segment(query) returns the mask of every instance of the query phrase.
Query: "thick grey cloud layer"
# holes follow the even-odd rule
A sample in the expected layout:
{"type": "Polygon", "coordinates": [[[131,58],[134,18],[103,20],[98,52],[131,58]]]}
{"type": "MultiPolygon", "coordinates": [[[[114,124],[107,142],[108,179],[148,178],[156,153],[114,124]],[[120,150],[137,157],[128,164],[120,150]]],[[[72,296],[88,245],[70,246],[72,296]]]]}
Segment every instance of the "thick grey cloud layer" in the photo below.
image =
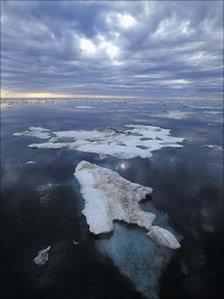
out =
{"type": "Polygon", "coordinates": [[[223,50],[222,32],[223,20],[222,15],[223,5],[222,1],[169,1],[125,2],[49,1],[9,1],[2,4],[1,20],[2,40],[1,50],[2,68],[2,89],[11,92],[46,92],[76,94],[101,94],[156,97],[206,97],[215,98],[220,97],[222,92],[223,50]]]}

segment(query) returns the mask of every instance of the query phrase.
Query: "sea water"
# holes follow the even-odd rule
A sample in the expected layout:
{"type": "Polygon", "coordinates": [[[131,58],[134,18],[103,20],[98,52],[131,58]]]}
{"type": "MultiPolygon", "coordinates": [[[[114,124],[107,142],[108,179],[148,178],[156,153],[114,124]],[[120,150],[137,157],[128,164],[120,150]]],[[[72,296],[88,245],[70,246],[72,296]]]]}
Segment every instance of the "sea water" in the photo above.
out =
{"type": "MultiPolygon", "coordinates": [[[[1,172],[2,260],[2,298],[82,298],[199,298],[221,298],[221,256],[222,248],[223,176],[222,103],[217,101],[143,101],[113,100],[109,101],[93,100],[6,100],[2,105],[1,120],[1,172]],[[91,235],[82,212],[83,204],[78,185],[73,175],[76,166],[82,159],[115,170],[128,180],[153,188],[152,198],[153,206],[165,217],[168,224],[182,237],[181,248],[172,252],[153,243],[141,229],[116,222],[113,233],[101,236],[91,235]],[[42,149],[32,149],[27,146],[38,141],[35,137],[14,137],[13,133],[26,130],[31,126],[40,126],[53,131],[105,129],[111,127],[121,130],[125,124],[139,124],[155,126],[170,130],[173,136],[185,138],[182,148],[164,148],[154,152],[151,158],[118,159],[109,156],[102,160],[97,154],[74,151],[64,148],[56,150],[42,149]],[[33,262],[39,251],[51,245],[48,261],[41,267],[33,262]],[[74,241],[80,243],[75,246],[74,241]]],[[[140,205],[146,210],[150,209],[149,204],[145,202],[140,205]]]]}

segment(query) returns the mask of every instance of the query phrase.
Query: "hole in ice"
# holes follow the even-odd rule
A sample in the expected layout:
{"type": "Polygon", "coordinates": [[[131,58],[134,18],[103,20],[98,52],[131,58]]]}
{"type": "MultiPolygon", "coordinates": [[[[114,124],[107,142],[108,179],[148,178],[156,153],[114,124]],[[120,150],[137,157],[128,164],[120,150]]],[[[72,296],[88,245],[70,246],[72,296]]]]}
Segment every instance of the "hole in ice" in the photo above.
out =
{"type": "Polygon", "coordinates": [[[143,137],[139,139],[142,141],[145,141],[152,140],[154,139],[149,137],[145,138],[147,137],[143,137]]]}
{"type": "Polygon", "coordinates": [[[160,144],[165,145],[170,145],[170,143],[168,142],[163,142],[160,144]]]}
{"type": "Polygon", "coordinates": [[[146,146],[140,145],[138,145],[135,147],[145,150],[149,148],[151,148],[146,146]]]}
{"type": "Polygon", "coordinates": [[[138,133],[134,133],[128,132],[128,134],[131,134],[133,136],[142,136],[142,134],[138,133]]]}
{"type": "Polygon", "coordinates": [[[72,137],[56,137],[56,141],[59,142],[73,142],[77,140],[76,138],[72,137]]]}

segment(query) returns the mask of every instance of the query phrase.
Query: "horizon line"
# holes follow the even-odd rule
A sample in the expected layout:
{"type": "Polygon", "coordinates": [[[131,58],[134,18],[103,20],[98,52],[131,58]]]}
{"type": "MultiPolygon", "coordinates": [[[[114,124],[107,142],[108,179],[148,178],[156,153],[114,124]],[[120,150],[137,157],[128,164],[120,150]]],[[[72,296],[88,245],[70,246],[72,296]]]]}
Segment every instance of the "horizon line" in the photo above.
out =
{"type": "Polygon", "coordinates": [[[131,98],[144,98],[141,96],[137,96],[117,95],[112,95],[104,94],[106,95],[94,94],[58,94],[46,92],[47,93],[41,93],[43,92],[37,93],[13,93],[1,91],[1,94],[0,99],[15,99],[19,98],[36,99],[59,99],[59,98],[63,99],[70,98],[79,99],[84,98],[82,99],[89,98],[97,99],[114,98],[122,98],[126,99],[131,98]]]}

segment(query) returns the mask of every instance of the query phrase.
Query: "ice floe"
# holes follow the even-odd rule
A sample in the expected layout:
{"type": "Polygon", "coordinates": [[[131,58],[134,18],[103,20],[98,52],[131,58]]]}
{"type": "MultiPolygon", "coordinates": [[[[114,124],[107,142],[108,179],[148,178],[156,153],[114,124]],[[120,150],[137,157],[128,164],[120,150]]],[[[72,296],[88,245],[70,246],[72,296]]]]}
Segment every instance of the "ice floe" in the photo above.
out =
{"type": "Polygon", "coordinates": [[[209,126],[216,126],[218,124],[214,123],[208,123],[209,126]]]}
{"type": "Polygon", "coordinates": [[[187,119],[185,118],[189,117],[190,113],[188,112],[178,111],[178,110],[176,111],[172,110],[167,112],[156,114],[158,115],[154,115],[154,117],[166,118],[173,119],[181,120],[182,119],[187,119]]]}
{"type": "Polygon", "coordinates": [[[45,264],[48,260],[49,255],[48,252],[50,250],[51,246],[47,246],[49,247],[43,249],[39,251],[37,256],[34,259],[34,263],[40,266],[45,264]]]}
{"type": "Polygon", "coordinates": [[[222,151],[223,149],[223,147],[219,145],[213,144],[206,144],[203,146],[210,149],[219,150],[217,151],[222,151]]]}
{"type": "Polygon", "coordinates": [[[40,127],[36,127],[32,126],[27,130],[22,132],[17,132],[12,135],[14,136],[18,136],[16,137],[23,136],[36,137],[40,139],[49,139],[51,136],[49,132],[50,130],[40,127]]]}
{"type": "Polygon", "coordinates": [[[78,245],[80,242],[74,240],[72,241],[74,245],[78,245]]]}
{"type": "Polygon", "coordinates": [[[221,111],[204,111],[205,114],[215,115],[218,114],[223,114],[223,112],[221,111]]]}
{"type": "Polygon", "coordinates": [[[104,160],[108,158],[108,155],[102,154],[100,152],[99,157],[99,159],[102,160],[104,160]]]}
{"type": "Polygon", "coordinates": [[[77,166],[74,174],[76,177],[81,187],[80,191],[85,202],[85,206],[82,212],[85,216],[91,232],[95,234],[107,233],[113,231],[113,220],[119,220],[131,224],[135,224],[148,230],[147,235],[159,244],[174,249],[181,247],[175,236],[170,232],[158,226],[153,226],[152,223],[156,216],[155,214],[141,210],[139,204],[140,201],[146,197],[146,195],[152,193],[152,188],[143,186],[129,181],[122,177],[117,173],[109,169],[97,166],[86,161],[82,161],[77,166]]]}
{"type": "Polygon", "coordinates": [[[31,161],[26,162],[26,164],[36,164],[36,162],[31,160],[31,161]]]}
{"type": "Polygon", "coordinates": [[[47,142],[43,143],[37,143],[28,145],[28,147],[32,148],[41,149],[60,149],[64,147],[69,147],[69,143],[56,143],[50,142],[47,142]]]}
{"type": "Polygon", "coordinates": [[[43,139],[49,139],[47,142],[30,144],[29,148],[61,149],[59,148],[67,147],[73,150],[92,153],[96,153],[100,155],[100,157],[106,157],[107,154],[119,158],[124,158],[126,159],[138,157],[145,158],[151,157],[153,151],[159,150],[165,147],[172,147],[179,148],[184,146],[180,144],[185,140],[183,138],[172,136],[169,129],[164,129],[156,126],[138,125],[125,125],[124,129],[120,130],[112,128],[101,130],[74,130],[50,132],[46,129],[31,130],[31,128],[27,131],[20,133],[14,133],[14,136],[34,136],[43,139]],[[50,138],[50,135],[55,137],[50,138]]]}

